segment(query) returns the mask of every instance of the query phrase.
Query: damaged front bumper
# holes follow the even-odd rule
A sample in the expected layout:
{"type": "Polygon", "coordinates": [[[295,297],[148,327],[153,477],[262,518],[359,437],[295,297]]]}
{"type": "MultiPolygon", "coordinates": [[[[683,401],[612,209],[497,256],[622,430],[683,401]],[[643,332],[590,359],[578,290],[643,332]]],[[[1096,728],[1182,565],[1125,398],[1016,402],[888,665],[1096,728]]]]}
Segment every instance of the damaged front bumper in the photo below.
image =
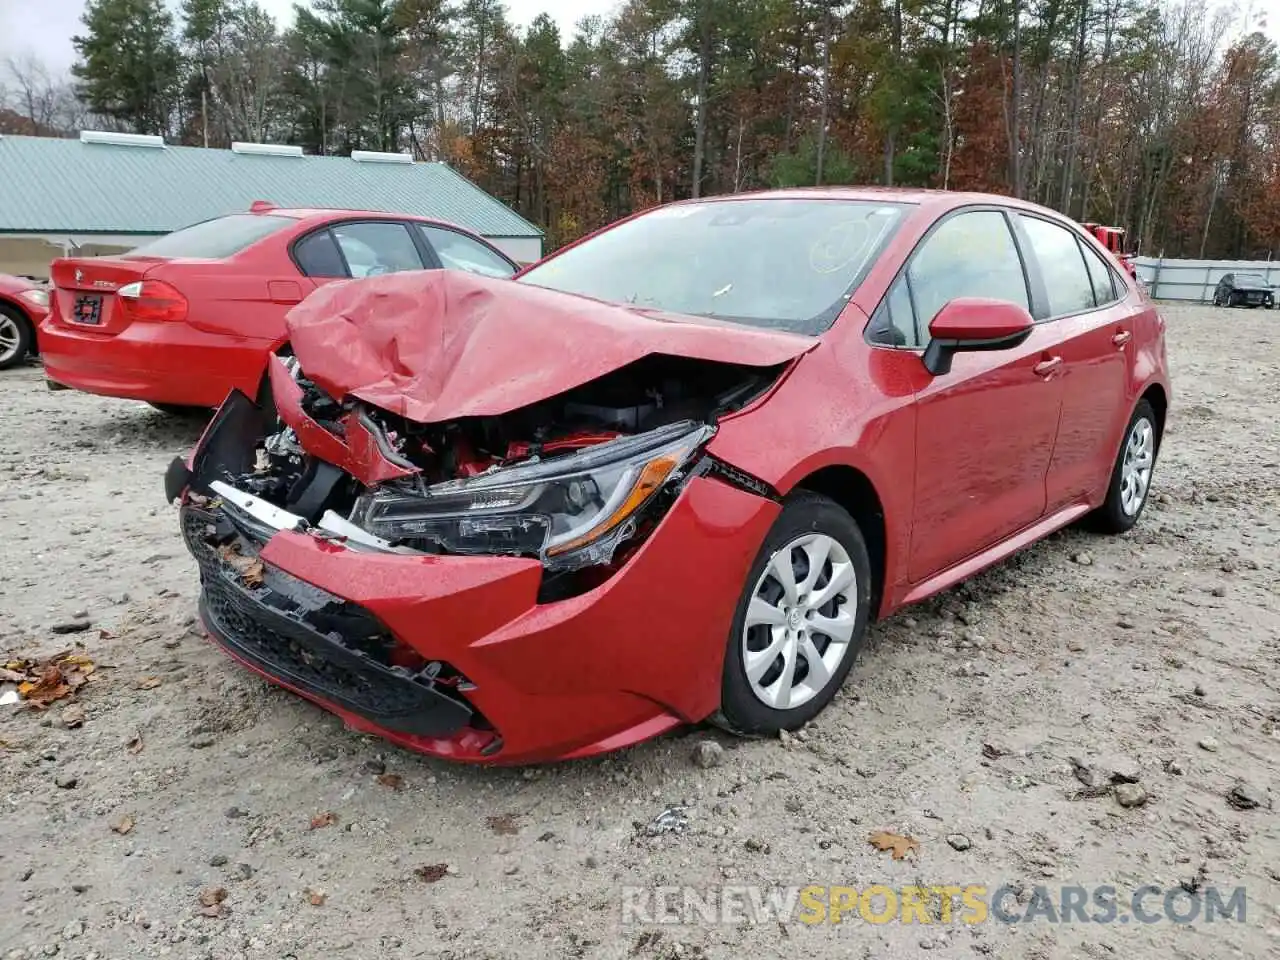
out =
{"type": "Polygon", "coordinates": [[[214,641],[250,668],[341,716],[347,724],[419,751],[448,758],[495,763],[523,763],[589,755],[635,743],[682,723],[702,720],[718,706],[727,628],[751,563],[779,508],[777,503],[710,471],[690,477],[649,536],[598,586],[554,603],[540,597],[545,571],[539,560],[523,557],[434,555],[395,547],[327,510],[314,523],[228,484],[225,479],[252,467],[252,437],[266,414],[245,398],[232,397],[211,423],[189,463],[176,462],[166,478],[166,494],[181,501],[182,528],[188,547],[201,567],[201,618],[214,641]]]}

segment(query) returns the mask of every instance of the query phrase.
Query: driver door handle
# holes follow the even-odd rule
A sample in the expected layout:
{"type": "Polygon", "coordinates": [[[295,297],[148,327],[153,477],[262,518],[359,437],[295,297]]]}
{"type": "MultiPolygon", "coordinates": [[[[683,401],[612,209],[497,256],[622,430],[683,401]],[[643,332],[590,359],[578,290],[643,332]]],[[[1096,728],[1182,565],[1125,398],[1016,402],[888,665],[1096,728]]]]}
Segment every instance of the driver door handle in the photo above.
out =
{"type": "Polygon", "coordinates": [[[1063,361],[1061,356],[1052,356],[1041,361],[1033,367],[1033,372],[1038,376],[1048,378],[1055,371],[1061,367],[1063,361]]]}
{"type": "Polygon", "coordinates": [[[1113,344],[1118,347],[1122,347],[1128,343],[1132,337],[1132,332],[1125,330],[1121,330],[1112,337],[1113,344]]]}

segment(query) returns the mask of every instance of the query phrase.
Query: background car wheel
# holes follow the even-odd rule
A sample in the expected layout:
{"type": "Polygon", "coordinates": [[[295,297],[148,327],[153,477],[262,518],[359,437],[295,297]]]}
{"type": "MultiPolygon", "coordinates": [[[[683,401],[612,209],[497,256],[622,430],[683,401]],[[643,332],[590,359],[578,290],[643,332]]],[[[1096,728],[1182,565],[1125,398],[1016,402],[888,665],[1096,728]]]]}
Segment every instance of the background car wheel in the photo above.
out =
{"type": "Polygon", "coordinates": [[[1148,499],[1153,472],[1160,441],[1158,422],[1150,403],[1143,398],[1137,406],[1126,430],[1113,470],[1105,503],[1090,516],[1092,526],[1102,533],[1122,533],[1132,528],[1139,519],[1148,499]]]}
{"type": "Polygon", "coordinates": [[[0,306],[0,370],[11,368],[22,362],[30,352],[33,340],[32,329],[25,316],[15,309],[7,306],[0,306]]]}
{"type": "Polygon", "coordinates": [[[731,627],[722,680],[722,705],[714,721],[736,733],[761,736],[799,727],[819,713],[831,701],[848,672],[864,639],[870,612],[871,574],[865,541],[854,519],[835,502],[805,490],[788,498],[751,569],[731,627]]]}

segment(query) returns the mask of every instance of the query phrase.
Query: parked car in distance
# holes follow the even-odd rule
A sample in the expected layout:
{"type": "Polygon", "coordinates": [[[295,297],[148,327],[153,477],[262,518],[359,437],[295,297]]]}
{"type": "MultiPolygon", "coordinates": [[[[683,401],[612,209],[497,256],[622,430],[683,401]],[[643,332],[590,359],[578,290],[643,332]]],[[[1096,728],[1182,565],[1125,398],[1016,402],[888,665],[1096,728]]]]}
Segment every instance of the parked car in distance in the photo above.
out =
{"type": "Polygon", "coordinates": [[[30,355],[38,352],[36,331],[46,314],[49,301],[49,292],[42,284],[24,277],[0,274],[0,370],[8,369],[22,362],[30,355]]]}
{"type": "Polygon", "coordinates": [[[221,406],[190,458],[173,461],[164,481],[201,576],[200,616],[214,641],[250,668],[340,715],[351,726],[440,757],[498,764],[600,754],[706,718],[738,733],[766,735],[805,724],[829,703],[850,670],[870,622],[949,587],[1077,519],[1114,534],[1135,526],[1147,501],[1169,401],[1164,323],[1145,294],[1088,233],[1054,212],[1008,197],[928,191],[832,188],[725,197],[658,207],[600,231],[505,282],[453,271],[386,277],[319,290],[288,317],[289,348],[269,360],[270,405],[237,391],[221,406]]]}
{"type": "Polygon", "coordinates": [[[1274,288],[1258,273],[1227,273],[1220,279],[1215,290],[1213,301],[1214,306],[1261,306],[1274,309],[1275,303],[1274,288]]]}
{"type": "Polygon", "coordinates": [[[201,222],[154,240],[118,257],[58,259],[53,262],[50,313],[41,326],[41,345],[49,384],[110,396],[143,400],[165,410],[217,407],[233,387],[255,396],[271,349],[284,336],[284,315],[316,288],[337,279],[369,277],[403,271],[452,267],[503,279],[516,273],[516,264],[480,237],[450,224],[412,216],[340,210],[277,209],[259,201],[250,211],[201,222]]]}

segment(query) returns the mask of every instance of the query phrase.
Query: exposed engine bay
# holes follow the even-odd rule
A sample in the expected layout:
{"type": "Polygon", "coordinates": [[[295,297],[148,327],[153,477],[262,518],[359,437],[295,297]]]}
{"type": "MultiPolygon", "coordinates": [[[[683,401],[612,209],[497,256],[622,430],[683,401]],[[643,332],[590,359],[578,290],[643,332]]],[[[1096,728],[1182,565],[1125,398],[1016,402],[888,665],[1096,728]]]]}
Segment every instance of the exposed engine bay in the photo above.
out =
{"type": "Polygon", "coordinates": [[[362,548],[440,554],[521,556],[540,559],[550,575],[597,569],[605,577],[644,539],[692,473],[710,466],[702,452],[719,418],[745,406],[768,390],[787,366],[760,367],[654,354],[558,395],[500,415],[468,417],[437,424],[419,424],[351,396],[338,401],[309,379],[295,356],[272,358],[272,396],[254,404],[245,397],[223,406],[192,466],[190,489],[204,496],[244,495],[362,548]]]}

